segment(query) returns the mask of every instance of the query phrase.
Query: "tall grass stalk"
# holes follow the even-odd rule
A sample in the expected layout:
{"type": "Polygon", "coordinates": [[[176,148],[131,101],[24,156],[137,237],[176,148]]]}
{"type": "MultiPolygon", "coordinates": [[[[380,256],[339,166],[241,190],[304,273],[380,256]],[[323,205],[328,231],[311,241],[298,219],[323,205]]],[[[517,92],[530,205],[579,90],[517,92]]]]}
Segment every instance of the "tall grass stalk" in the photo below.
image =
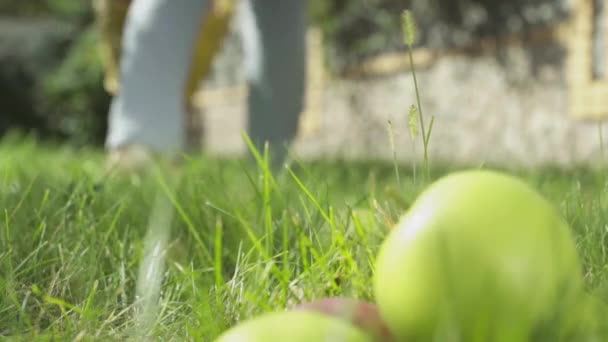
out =
{"type": "Polygon", "coordinates": [[[412,12],[409,10],[405,10],[402,15],[402,25],[404,42],[408,48],[408,54],[415,88],[418,118],[420,126],[422,142],[423,142],[423,156],[424,166],[427,178],[430,179],[430,169],[428,151],[429,144],[434,121],[434,116],[431,116],[430,122],[428,128],[426,127],[420,98],[420,94],[413,55],[413,46],[417,38],[417,27],[412,12]]]}

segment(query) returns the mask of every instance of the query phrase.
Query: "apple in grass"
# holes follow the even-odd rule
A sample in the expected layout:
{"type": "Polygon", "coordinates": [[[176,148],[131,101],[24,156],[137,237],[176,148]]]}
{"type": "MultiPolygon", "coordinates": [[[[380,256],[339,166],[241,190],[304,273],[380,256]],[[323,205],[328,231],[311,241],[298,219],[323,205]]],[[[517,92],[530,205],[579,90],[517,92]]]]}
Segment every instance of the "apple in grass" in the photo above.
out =
{"type": "Polygon", "coordinates": [[[343,319],[312,311],[295,310],[292,311],[267,313],[239,324],[220,335],[215,342],[281,342],[285,341],[294,342],[318,342],[333,341],[356,342],[374,342],[372,336],[343,319]]]}
{"type": "Polygon", "coordinates": [[[517,178],[495,171],[472,170],[457,172],[446,176],[432,184],[421,194],[382,244],[376,260],[373,283],[376,302],[383,318],[397,338],[412,340],[448,340],[457,335],[461,340],[524,341],[528,339],[538,325],[554,318],[558,310],[576,302],[582,286],[581,267],[569,227],[552,205],[533,189],[517,178]]]}
{"type": "Polygon", "coordinates": [[[317,312],[345,320],[365,331],[369,333],[374,337],[376,341],[393,341],[394,339],[391,333],[380,315],[377,307],[374,303],[343,297],[330,297],[328,298],[323,298],[300,304],[294,307],[295,310],[300,310],[317,312]]]}

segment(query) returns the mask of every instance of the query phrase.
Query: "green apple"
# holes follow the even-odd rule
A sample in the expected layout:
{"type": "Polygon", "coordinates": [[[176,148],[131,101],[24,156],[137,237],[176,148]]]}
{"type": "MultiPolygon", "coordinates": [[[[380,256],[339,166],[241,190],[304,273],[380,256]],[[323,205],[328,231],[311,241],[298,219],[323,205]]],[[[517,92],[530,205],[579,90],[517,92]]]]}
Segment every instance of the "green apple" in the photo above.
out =
{"type": "Polygon", "coordinates": [[[569,227],[553,206],[532,188],[517,178],[496,171],[468,170],[448,175],[430,185],[416,200],[381,246],[375,264],[374,293],[381,315],[398,338],[417,341],[448,340],[473,341],[527,341],[538,325],[548,320],[554,319],[560,308],[567,307],[580,294],[582,282],[580,262],[569,227]]]}
{"type": "Polygon", "coordinates": [[[356,342],[372,342],[373,338],[362,330],[356,327],[346,320],[317,312],[301,310],[269,313],[244,322],[227,331],[218,338],[215,342],[280,342],[284,341],[295,342],[318,342],[333,341],[356,342]]]}

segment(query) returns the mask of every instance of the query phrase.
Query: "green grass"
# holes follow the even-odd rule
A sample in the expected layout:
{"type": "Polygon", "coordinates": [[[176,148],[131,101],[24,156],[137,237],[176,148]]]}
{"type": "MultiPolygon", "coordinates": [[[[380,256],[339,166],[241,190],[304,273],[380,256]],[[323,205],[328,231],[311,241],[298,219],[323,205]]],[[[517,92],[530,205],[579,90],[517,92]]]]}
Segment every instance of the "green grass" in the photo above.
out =
{"type": "MultiPolygon", "coordinates": [[[[267,311],[283,309],[301,301],[323,296],[343,295],[373,301],[371,280],[375,255],[386,233],[425,185],[412,182],[411,167],[399,167],[400,189],[392,164],[331,162],[295,164],[291,169],[272,173],[261,165],[246,161],[198,158],[190,161],[183,170],[180,182],[174,188],[165,174],[153,172],[146,176],[103,179],[100,152],[63,148],[46,148],[27,141],[8,141],[0,145],[0,335],[18,340],[125,340],[137,332],[135,299],[138,274],[150,228],[164,219],[152,215],[163,194],[175,207],[168,244],[157,315],[152,317],[154,323],[153,336],[162,341],[209,341],[237,322],[267,311]]],[[[608,211],[605,172],[583,169],[569,170],[545,169],[532,172],[516,172],[543,193],[558,207],[571,225],[584,266],[587,289],[599,301],[608,302],[608,211]]],[[[436,178],[448,171],[435,168],[431,177],[436,178]]]]}

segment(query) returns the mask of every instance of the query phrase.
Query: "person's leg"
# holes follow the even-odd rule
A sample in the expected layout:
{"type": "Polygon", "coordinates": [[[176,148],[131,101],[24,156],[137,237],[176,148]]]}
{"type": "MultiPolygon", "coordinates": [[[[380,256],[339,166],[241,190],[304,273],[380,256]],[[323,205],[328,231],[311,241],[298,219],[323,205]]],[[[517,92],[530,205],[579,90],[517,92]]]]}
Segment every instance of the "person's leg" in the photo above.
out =
{"type": "Polygon", "coordinates": [[[237,0],[215,0],[210,3],[210,8],[200,26],[196,44],[189,70],[189,77],[187,81],[187,87],[184,96],[185,105],[188,110],[189,118],[187,124],[187,147],[194,147],[197,151],[201,146],[204,133],[203,121],[201,115],[201,111],[205,108],[195,107],[196,94],[198,90],[202,80],[206,78],[212,69],[213,62],[223,46],[223,42],[230,31],[230,25],[235,9],[237,0]]]}
{"type": "Polygon", "coordinates": [[[106,91],[113,95],[117,93],[119,86],[119,67],[121,40],[126,16],[131,0],[93,0],[93,6],[95,11],[96,23],[100,33],[99,47],[101,60],[104,67],[104,87],[106,91]]]}
{"type": "Polygon", "coordinates": [[[246,66],[250,88],[248,101],[249,113],[248,134],[260,150],[268,142],[276,162],[281,162],[285,155],[287,145],[294,139],[298,128],[299,117],[303,109],[306,72],[306,41],[305,37],[307,16],[307,2],[303,0],[244,0],[240,21],[246,57],[246,66]]]}
{"type": "Polygon", "coordinates": [[[107,148],[111,150],[136,145],[164,154],[176,153],[183,149],[185,141],[185,128],[186,108],[184,98],[186,92],[189,69],[196,44],[200,25],[206,11],[207,0],[134,0],[129,9],[124,32],[120,65],[120,90],[113,100],[110,108],[108,133],[106,143],[107,148]]]}

